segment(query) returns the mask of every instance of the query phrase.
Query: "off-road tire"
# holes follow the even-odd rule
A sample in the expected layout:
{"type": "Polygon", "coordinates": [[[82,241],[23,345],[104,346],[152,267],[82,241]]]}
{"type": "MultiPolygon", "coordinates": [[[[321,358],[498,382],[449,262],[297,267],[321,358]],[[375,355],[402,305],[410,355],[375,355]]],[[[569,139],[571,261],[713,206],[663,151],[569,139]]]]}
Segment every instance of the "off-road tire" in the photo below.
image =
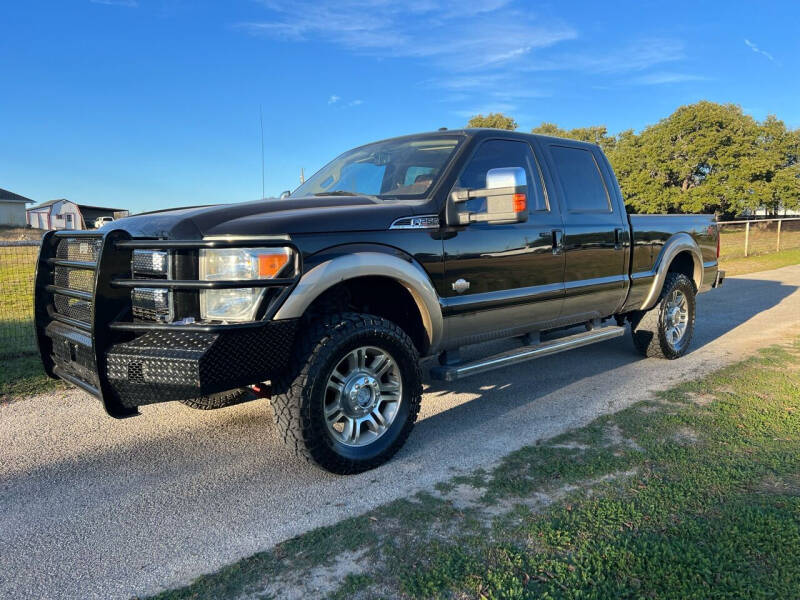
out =
{"type": "Polygon", "coordinates": [[[688,351],[694,332],[696,309],[696,290],[693,282],[684,274],[673,272],[667,274],[660,296],[654,307],[647,311],[637,311],[631,314],[631,330],[634,346],[643,356],[668,359],[676,359],[682,356],[688,351]],[[667,300],[672,292],[677,289],[685,295],[688,306],[688,317],[687,328],[677,347],[673,347],[668,341],[666,336],[667,324],[666,318],[667,306],[667,300]]]}
{"type": "Polygon", "coordinates": [[[339,313],[318,318],[308,322],[299,335],[287,373],[273,379],[273,395],[271,401],[274,418],[284,442],[298,455],[333,473],[342,474],[354,474],[374,468],[389,460],[404,444],[414,426],[419,411],[422,393],[422,375],[417,351],[408,335],[392,321],[372,315],[356,313],[339,313]],[[373,346],[390,353],[397,364],[402,380],[402,399],[396,416],[384,434],[369,445],[356,447],[340,444],[329,432],[324,417],[324,395],[328,377],[339,361],[352,350],[366,345],[373,346]]]}
{"type": "Polygon", "coordinates": [[[202,410],[213,410],[233,405],[242,402],[249,392],[248,388],[238,388],[236,389],[194,398],[179,401],[190,408],[202,410]]]}

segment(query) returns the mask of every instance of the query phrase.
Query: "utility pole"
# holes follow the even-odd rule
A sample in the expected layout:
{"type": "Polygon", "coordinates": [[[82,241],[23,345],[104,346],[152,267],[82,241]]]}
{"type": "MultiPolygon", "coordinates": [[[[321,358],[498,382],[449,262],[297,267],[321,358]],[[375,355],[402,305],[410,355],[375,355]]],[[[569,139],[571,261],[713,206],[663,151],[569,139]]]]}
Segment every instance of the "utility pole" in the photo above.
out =
{"type": "Polygon", "coordinates": [[[265,183],[264,150],[264,142],[263,119],[263,113],[262,106],[260,103],[259,108],[260,123],[261,139],[261,172],[262,194],[261,199],[263,200],[265,196],[265,183]]]}
{"type": "Polygon", "coordinates": [[[304,173],[304,169],[301,166],[300,180],[300,182],[302,185],[305,181],[304,173]]]}

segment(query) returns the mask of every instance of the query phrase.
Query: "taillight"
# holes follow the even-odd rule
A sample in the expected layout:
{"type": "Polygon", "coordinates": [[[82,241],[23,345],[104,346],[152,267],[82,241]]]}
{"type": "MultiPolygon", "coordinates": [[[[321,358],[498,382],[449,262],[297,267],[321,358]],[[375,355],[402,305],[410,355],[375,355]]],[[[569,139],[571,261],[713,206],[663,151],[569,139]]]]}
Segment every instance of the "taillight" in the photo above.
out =
{"type": "Polygon", "coordinates": [[[717,233],[716,231],[717,237],[717,241],[716,258],[719,259],[720,253],[720,232],[718,226],[717,228],[717,233]]]}

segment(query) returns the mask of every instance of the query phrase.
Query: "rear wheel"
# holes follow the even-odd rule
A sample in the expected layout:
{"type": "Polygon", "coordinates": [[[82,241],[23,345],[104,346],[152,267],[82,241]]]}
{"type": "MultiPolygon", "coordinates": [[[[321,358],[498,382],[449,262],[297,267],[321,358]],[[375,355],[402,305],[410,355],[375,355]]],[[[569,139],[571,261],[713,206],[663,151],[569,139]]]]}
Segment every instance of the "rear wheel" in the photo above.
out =
{"type": "Polygon", "coordinates": [[[679,358],[687,352],[694,332],[695,316],[695,288],[693,282],[682,273],[669,273],[665,281],[659,300],[651,310],[645,312],[637,311],[631,315],[631,329],[634,345],[643,356],[673,359],[679,358]]]}
{"type": "Polygon", "coordinates": [[[344,313],[325,317],[309,328],[299,341],[292,363],[294,371],[276,381],[272,404],[276,422],[282,430],[284,440],[295,452],[325,469],[340,474],[358,473],[378,466],[391,458],[405,442],[416,420],[421,400],[421,373],[417,352],[407,334],[395,324],[385,319],[367,314],[344,313]]]}

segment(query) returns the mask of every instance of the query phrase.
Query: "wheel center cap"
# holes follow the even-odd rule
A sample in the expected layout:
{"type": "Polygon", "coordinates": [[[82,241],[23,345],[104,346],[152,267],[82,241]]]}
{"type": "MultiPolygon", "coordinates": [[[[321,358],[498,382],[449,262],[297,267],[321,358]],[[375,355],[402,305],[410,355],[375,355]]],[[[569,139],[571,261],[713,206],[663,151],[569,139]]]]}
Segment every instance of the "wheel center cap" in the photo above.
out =
{"type": "Polygon", "coordinates": [[[344,396],[350,412],[356,415],[362,415],[368,413],[372,410],[378,399],[380,394],[380,386],[378,380],[371,376],[366,374],[357,374],[346,383],[344,396]]]}
{"type": "Polygon", "coordinates": [[[368,387],[361,387],[356,394],[356,401],[361,407],[365,407],[369,405],[372,399],[372,393],[368,387]]]}

